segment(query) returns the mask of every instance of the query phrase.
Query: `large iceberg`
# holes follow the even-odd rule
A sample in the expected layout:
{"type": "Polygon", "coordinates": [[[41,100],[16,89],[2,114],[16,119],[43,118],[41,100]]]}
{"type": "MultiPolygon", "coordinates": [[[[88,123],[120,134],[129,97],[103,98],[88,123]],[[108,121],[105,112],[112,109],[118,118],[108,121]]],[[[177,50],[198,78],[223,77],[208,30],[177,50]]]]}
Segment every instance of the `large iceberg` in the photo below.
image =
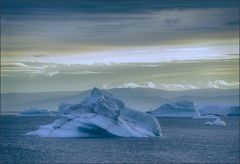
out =
{"type": "Polygon", "coordinates": [[[26,109],[18,114],[16,115],[18,116],[25,117],[29,117],[44,116],[52,116],[52,115],[48,110],[42,109],[32,108],[28,108],[30,109],[26,109]]]}
{"type": "Polygon", "coordinates": [[[123,102],[115,98],[110,94],[103,90],[95,88],[92,91],[90,96],[85,99],[79,104],[61,104],[59,107],[59,114],[60,118],[53,123],[48,125],[41,126],[38,130],[31,132],[27,133],[27,135],[35,135],[43,137],[106,137],[110,136],[127,137],[152,137],[161,135],[161,131],[159,123],[156,118],[149,114],[134,110],[127,107],[125,105],[123,102]]]}
{"type": "Polygon", "coordinates": [[[165,104],[154,110],[151,113],[156,116],[167,117],[196,117],[200,116],[199,110],[198,112],[196,105],[193,102],[184,100],[182,101],[181,101],[170,103],[165,104]]]}

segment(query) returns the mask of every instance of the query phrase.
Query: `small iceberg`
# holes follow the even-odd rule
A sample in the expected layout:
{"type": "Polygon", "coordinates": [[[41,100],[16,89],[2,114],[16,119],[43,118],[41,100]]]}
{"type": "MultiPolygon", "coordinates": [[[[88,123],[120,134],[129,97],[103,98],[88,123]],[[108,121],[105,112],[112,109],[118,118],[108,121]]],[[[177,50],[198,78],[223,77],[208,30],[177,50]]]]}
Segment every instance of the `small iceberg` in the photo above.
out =
{"type": "Polygon", "coordinates": [[[217,120],[212,121],[208,121],[204,124],[206,125],[210,125],[211,127],[211,125],[220,126],[226,126],[226,125],[225,121],[224,121],[219,118],[215,119],[217,120]]]}
{"type": "Polygon", "coordinates": [[[16,115],[16,116],[23,117],[30,117],[45,116],[52,116],[52,115],[49,111],[44,109],[30,108],[31,109],[27,109],[23,111],[16,115]]]}
{"type": "Polygon", "coordinates": [[[59,107],[59,114],[60,118],[53,123],[48,125],[41,126],[38,130],[31,132],[27,133],[27,135],[34,135],[44,137],[114,137],[112,136],[121,137],[152,137],[161,135],[161,129],[159,123],[155,117],[149,114],[134,110],[127,107],[125,105],[122,101],[117,99],[110,94],[103,90],[95,88],[92,91],[90,96],[85,99],[79,104],[61,104],[59,107]]]}
{"type": "Polygon", "coordinates": [[[151,113],[156,116],[167,117],[196,117],[200,116],[199,111],[198,111],[196,106],[193,102],[184,100],[182,101],[181,101],[170,103],[165,104],[154,110],[151,113]]]}

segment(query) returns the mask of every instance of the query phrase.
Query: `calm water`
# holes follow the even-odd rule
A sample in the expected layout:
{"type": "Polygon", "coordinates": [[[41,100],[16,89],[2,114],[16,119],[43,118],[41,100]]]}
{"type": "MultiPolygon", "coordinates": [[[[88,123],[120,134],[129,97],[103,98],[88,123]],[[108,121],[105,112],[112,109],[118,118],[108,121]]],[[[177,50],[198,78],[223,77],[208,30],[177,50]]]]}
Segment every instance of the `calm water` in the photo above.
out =
{"type": "Polygon", "coordinates": [[[206,120],[202,120],[187,118],[159,118],[163,133],[163,137],[147,138],[42,138],[30,136],[25,136],[24,133],[37,129],[41,125],[51,123],[57,118],[43,117],[34,117],[30,118],[24,117],[0,116],[0,163],[23,163],[30,162],[41,163],[45,162],[50,163],[111,163],[145,163],[190,162],[194,163],[198,162],[231,163],[239,163],[240,152],[239,145],[239,117],[223,117],[222,119],[227,123],[227,127],[217,126],[204,126],[206,120]]]}

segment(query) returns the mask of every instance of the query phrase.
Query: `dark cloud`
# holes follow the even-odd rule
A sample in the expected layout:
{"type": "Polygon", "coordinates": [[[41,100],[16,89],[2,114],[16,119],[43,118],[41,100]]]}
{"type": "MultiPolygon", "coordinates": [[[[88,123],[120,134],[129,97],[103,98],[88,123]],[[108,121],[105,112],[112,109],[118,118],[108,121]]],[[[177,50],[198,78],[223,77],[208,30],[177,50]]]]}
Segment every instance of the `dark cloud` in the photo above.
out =
{"type": "Polygon", "coordinates": [[[47,56],[46,55],[40,54],[35,54],[37,55],[33,55],[33,56],[38,58],[43,57],[47,56]]]}
{"type": "Polygon", "coordinates": [[[123,0],[119,1],[111,0],[3,0],[1,3],[1,8],[2,14],[21,14],[38,13],[43,14],[47,11],[53,12],[57,11],[66,12],[93,13],[131,13],[148,12],[157,11],[163,9],[178,8],[182,9],[187,8],[214,8],[219,7],[223,8],[230,7],[235,7],[239,5],[238,0],[189,0],[167,0],[169,1],[163,0],[123,0]]]}

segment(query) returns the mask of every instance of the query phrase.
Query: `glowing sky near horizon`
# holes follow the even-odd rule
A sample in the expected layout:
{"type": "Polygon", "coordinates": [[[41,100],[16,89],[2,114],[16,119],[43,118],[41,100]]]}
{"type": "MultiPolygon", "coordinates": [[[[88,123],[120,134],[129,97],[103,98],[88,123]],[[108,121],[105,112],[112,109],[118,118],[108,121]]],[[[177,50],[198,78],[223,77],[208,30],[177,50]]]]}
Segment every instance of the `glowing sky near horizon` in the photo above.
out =
{"type": "Polygon", "coordinates": [[[4,0],[1,6],[1,76],[2,82],[1,86],[2,92],[31,92],[38,91],[83,90],[96,86],[107,88],[126,86],[135,87],[152,87],[171,90],[208,88],[238,88],[239,56],[239,2],[235,0],[192,1],[188,0],[174,0],[170,2],[162,0],[156,1],[148,0],[118,1],[101,1],[94,0],[84,1],[62,0],[56,1],[46,0],[42,1],[38,0],[34,1],[28,0],[23,1],[13,0],[4,0]],[[204,74],[202,66],[207,68],[204,74]],[[202,75],[197,77],[196,73],[202,75]]]}

